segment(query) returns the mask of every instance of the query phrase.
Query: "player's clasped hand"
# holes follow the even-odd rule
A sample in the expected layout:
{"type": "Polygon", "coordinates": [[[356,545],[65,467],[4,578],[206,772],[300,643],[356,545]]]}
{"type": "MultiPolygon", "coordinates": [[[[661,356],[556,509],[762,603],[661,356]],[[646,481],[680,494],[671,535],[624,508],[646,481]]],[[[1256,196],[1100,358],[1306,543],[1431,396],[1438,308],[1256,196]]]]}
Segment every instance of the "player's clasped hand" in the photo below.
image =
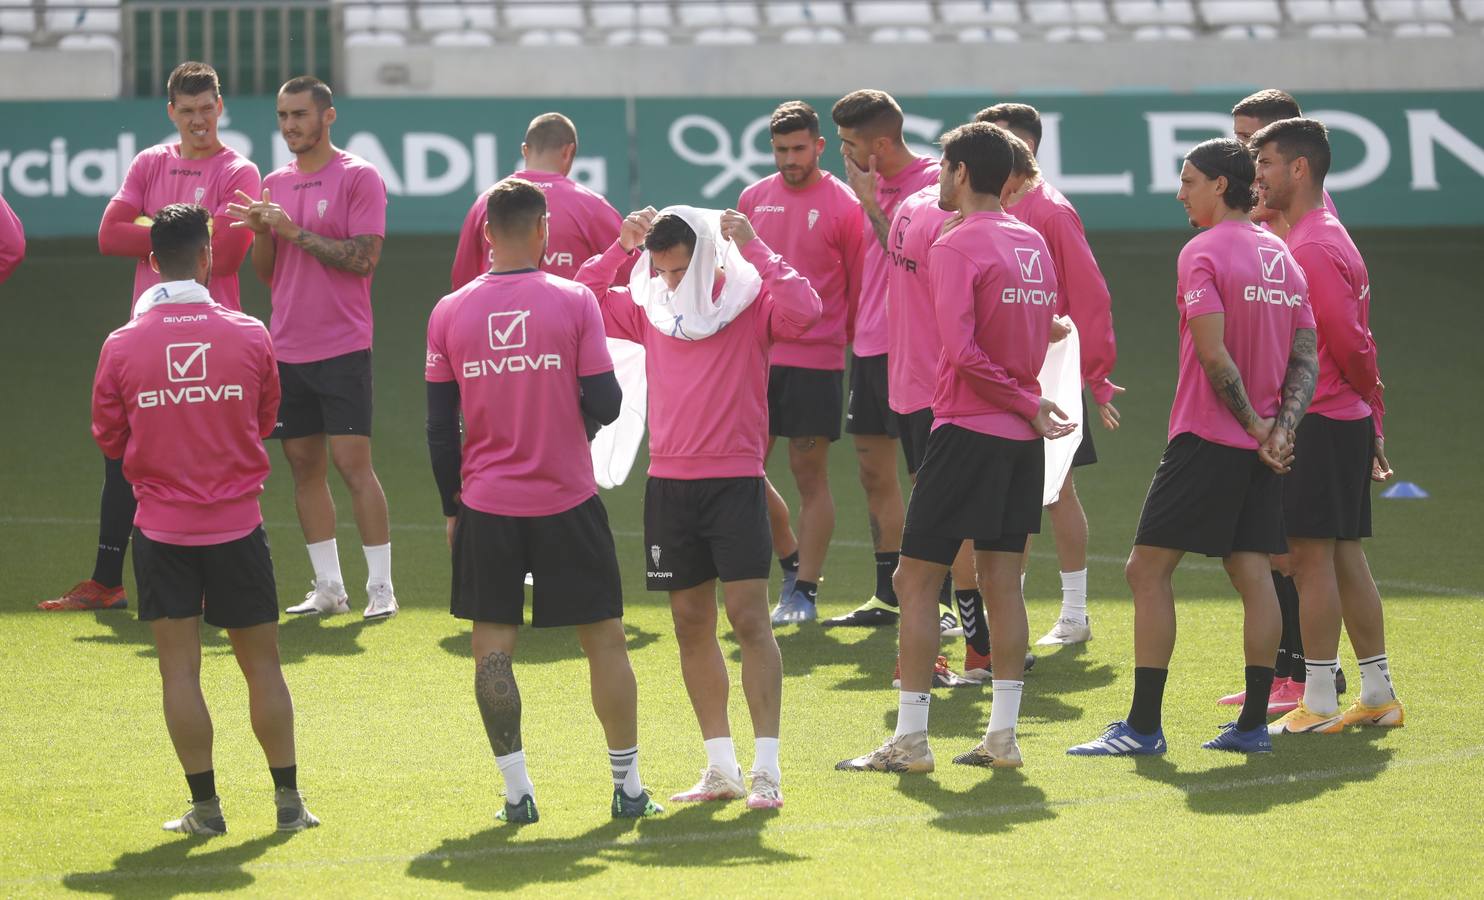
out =
{"type": "Polygon", "coordinates": [[[733,209],[726,209],[720,219],[720,234],[723,239],[733,241],[739,248],[750,242],[756,235],[752,225],[745,215],[733,209]]]}
{"type": "Polygon", "coordinates": [[[1385,454],[1384,437],[1378,434],[1374,439],[1373,454],[1373,461],[1371,477],[1373,481],[1380,483],[1388,481],[1394,473],[1385,454]]]}
{"type": "Polygon", "coordinates": [[[1041,398],[1038,412],[1031,421],[1031,425],[1039,434],[1048,439],[1057,439],[1071,434],[1077,426],[1069,421],[1069,417],[1053,402],[1045,398],[1041,398]]]}
{"type": "MultiPolygon", "coordinates": [[[[1277,474],[1285,474],[1290,471],[1295,454],[1292,432],[1281,426],[1273,425],[1269,429],[1266,437],[1258,448],[1259,459],[1277,474]]],[[[1266,423],[1272,420],[1259,420],[1266,423]]]]}
{"type": "Polygon", "coordinates": [[[625,218],[621,226],[619,241],[622,248],[627,252],[632,252],[642,244],[658,214],[652,206],[646,206],[644,209],[632,212],[625,218]]]}

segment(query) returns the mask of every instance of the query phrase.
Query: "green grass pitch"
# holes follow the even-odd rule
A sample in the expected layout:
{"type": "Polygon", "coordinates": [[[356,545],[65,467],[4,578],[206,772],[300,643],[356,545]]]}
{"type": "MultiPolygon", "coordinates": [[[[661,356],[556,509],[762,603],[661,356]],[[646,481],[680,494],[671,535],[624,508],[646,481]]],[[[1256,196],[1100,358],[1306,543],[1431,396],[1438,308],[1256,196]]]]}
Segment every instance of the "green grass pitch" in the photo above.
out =
{"type": "MultiPolygon", "coordinates": [[[[1213,700],[1241,682],[1240,606],[1216,564],[1191,559],[1176,577],[1181,631],[1165,706],[1170,753],[1160,760],[1076,760],[1063,753],[1126,712],[1132,677],[1131,606],[1120,568],[1162,443],[1175,370],[1174,264],[1182,233],[1094,235],[1115,298],[1124,429],[1095,434],[1102,463],[1080,473],[1079,487],[1091,521],[1091,644],[1047,654],[1028,678],[1020,729],[1025,769],[990,774],[946,764],[982,732],[988,690],[939,691],[931,727],[942,768],[927,777],[852,776],[832,771],[833,762],[875,747],[894,722],[893,633],[783,629],[785,809],[775,816],[732,805],[677,808],[636,826],[608,820],[609,775],[600,730],[587,700],[587,671],[570,632],[523,632],[516,668],[525,700],[524,734],[543,821],[521,832],[494,823],[501,786],[473,703],[467,627],[447,615],[448,565],[423,435],[422,342],[427,312],[444,290],[453,239],[391,238],[376,278],[377,466],[390,501],[400,616],[369,627],[358,616],[284,621],[280,641],[296,704],[301,784],[325,827],[285,840],[274,834],[268,775],[248,724],[244,687],[221,634],[207,630],[203,681],[216,723],[216,772],[232,834],[208,843],[161,833],[159,823],[184,809],[185,787],[166,735],[148,631],[129,614],[39,614],[33,608],[90,572],[101,464],[88,435],[88,389],[100,341],[129,309],[129,264],[100,258],[90,241],[41,242],[1,293],[0,624],[0,896],[173,897],[212,892],[284,896],[409,896],[524,889],[534,894],[840,896],[870,894],[1428,895],[1475,892],[1484,801],[1484,742],[1468,712],[1481,693],[1480,442],[1478,389],[1484,230],[1368,232],[1358,235],[1376,287],[1373,313],[1390,408],[1388,447],[1399,476],[1433,492],[1429,501],[1378,501],[1370,557],[1384,596],[1396,684],[1409,709],[1406,729],[1280,740],[1273,756],[1240,760],[1199,749],[1232,714],[1213,700]]],[[[631,652],[640,687],[641,771],[661,799],[691,784],[705,757],[683,688],[664,598],[642,590],[641,463],[627,485],[605,495],[624,567],[631,652]]],[[[831,455],[839,522],[820,595],[823,612],[835,615],[869,596],[873,581],[863,502],[848,444],[831,455]]],[[[294,516],[289,477],[278,450],[264,502],[284,606],[301,596],[311,575],[294,516]]],[[[1038,541],[1026,592],[1033,638],[1054,620],[1059,594],[1052,543],[1038,541]]],[[[744,766],[752,751],[733,644],[723,638],[733,669],[732,722],[744,766]]],[[[353,526],[341,525],[342,557],[352,586],[365,578],[353,526]]],[[[248,311],[267,317],[265,294],[255,283],[245,290],[248,311]]],[[[774,458],[775,481],[788,492],[787,468],[774,458]]],[[[944,645],[957,666],[962,645],[944,645]]],[[[1353,654],[1342,655],[1357,688],[1353,654]]]]}

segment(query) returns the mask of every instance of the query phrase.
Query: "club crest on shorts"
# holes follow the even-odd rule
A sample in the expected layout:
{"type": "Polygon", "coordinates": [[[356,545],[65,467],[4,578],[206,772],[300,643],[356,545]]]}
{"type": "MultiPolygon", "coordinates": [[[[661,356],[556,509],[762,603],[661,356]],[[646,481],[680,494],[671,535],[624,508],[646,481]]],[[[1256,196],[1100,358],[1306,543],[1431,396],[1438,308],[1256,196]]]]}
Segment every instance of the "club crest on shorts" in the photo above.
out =
{"type": "Polygon", "coordinates": [[[820,217],[820,213],[818,209],[810,209],[807,216],[807,224],[809,229],[812,230],[820,217]]]}
{"type": "Polygon", "coordinates": [[[319,218],[323,218],[328,205],[328,199],[321,199],[316,203],[316,208],[319,218]]]}
{"type": "Polygon", "coordinates": [[[658,568],[661,553],[661,549],[659,545],[652,545],[650,548],[650,552],[651,558],[655,567],[658,568]]]}

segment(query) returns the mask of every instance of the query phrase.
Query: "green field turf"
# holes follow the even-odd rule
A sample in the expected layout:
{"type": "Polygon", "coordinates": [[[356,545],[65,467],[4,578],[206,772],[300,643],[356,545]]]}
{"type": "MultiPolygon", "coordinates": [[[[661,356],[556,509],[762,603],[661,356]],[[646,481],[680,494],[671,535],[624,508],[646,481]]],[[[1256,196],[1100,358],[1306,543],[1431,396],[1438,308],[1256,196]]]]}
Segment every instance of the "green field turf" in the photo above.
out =
{"type": "MultiPolygon", "coordinates": [[[[517,655],[527,748],[543,821],[520,832],[493,822],[501,788],[472,698],[467,628],[447,615],[448,565],[423,435],[422,340],[427,312],[444,289],[453,240],[391,238],[377,275],[377,466],[390,501],[400,616],[369,628],[356,616],[284,621],[280,641],[297,708],[301,784],[325,827],[285,840],[274,833],[268,774],[248,726],[244,686],[220,633],[206,633],[205,689],[216,720],[218,782],[232,834],[208,843],[159,832],[159,823],[182,812],[186,790],[166,735],[149,632],[128,613],[39,614],[32,607],[90,573],[101,464],[88,435],[88,388],[101,338],[128,313],[129,264],[99,258],[91,241],[41,242],[1,293],[0,622],[0,896],[79,894],[150,898],[233,891],[271,896],[403,896],[520,889],[549,894],[662,895],[1425,895],[1478,893],[1484,743],[1469,712],[1483,691],[1480,552],[1479,379],[1484,229],[1358,234],[1375,285],[1373,315],[1388,392],[1390,456],[1399,475],[1433,492],[1429,501],[1377,501],[1371,559],[1387,605],[1393,672],[1409,711],[1406,729],[1280,740],[1273,756],[1243,760],[1199,749],[1233,713],[1212,701],[1241,682],[1240,607],[1216,564],[1192,559],[1177,577],[1181,632],[1165,706],[1170,753],[1158,760],[1075,760],[1063,752],[1126,713],[1132,678],[1131,607],[1120,569],[1162,443],[1175,370],[1174,258],[1186,234],[1098,234],[1093,242],[1115,292],[1124,429],[1095,434],[1102,461],[1079,479],[1091,523],[1091,645],[1047,654],[1028,678],[1020,729],[1025,769],[991,774],[947,764],[982,733],[988,690],[939,691],[931,720],[940,771],[911,777],[836,774],[833,763],[875,747],[894,723],[893,633],[786,629],[780,636],[785,668],[783,758],[787,807],[775,816],[732,805],[674,808],[660,819],[621,825],[608,820],[609,775],[599,727],[587,701],[587,673],[570,632],[525,633],[517,655]]],[[[662,596],[643,592],[639,473],[619,490],[605,494],[625,574],[631,655],[640,685],[641,771],[661,798],[690,785],[704,761],[662,596]]],[[[842,612],[870,595],[873,572],[862,498],[848,446],[831,458],[839,522],[820,596],[825,615],[842,612]]],[[[301,596],[311,578],[278,449],[264,502],[284,607],[301,596]]],[[[1033,638],[1053,622],[1060,593],[1050,538],[1038,543],[1026,591],[1033,638]]],[[[733,665],[732,721],[743,765],[751,761],[751,737],[730,641],[723,643],[733,665]]],[[[342,558],[350,585],[365,579],[354,527],[341,527],[342,558]]],[[[247,289],[248,311],[267,317],[262,289],[247,289]]],[[[787,491],[787,469],[774,461],[775,480],[787,491]]],[[[1342,655],[1357,688],[1353,653],[1342,655]]],[[[962,646],[944,645],[957,666],[962,646]]]]}

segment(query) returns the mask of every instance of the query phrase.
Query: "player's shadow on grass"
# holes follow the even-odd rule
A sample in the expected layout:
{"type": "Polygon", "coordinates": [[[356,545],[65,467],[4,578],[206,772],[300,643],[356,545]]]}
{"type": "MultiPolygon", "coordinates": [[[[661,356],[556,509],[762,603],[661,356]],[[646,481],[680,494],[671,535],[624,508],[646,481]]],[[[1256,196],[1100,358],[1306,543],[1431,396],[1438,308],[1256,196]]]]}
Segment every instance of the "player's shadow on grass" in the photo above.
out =
{"type": "Polygon", "coordinates": [[[166,898],[188,893],[223,892],[243,889],[254,884],[255,877],[242,867],[266,853],[269,849],[293,838],[291,834],[274,832],[239,844],[223,846],[211,839],[184,836],[175,837],[150,850],[121,854],[108,871],[67,874],[62,885],[74,891],[109,895],[120,900],[166,898]]]}
{"type": "MultiPolygon", "coordinates": [[[[836,629],[826,629],[810,624],[802,627],[789,626],[775,630],[780,648],[784,678],[807,677],[820,668],[838,666],[854,666],[856,671],[833,686],[835,690],[862,691],[876,691],[889,688],[896,657],[897,633],[895,628],[871,628],[862,639],[848,643],[839,640],[836,629]]],[[[741,663],[741,651],[723,617],[719,636],[730,660],[741,663]]],[[[839,629],[860,635],[865,629],[839,629]]]]}
{"type": "MultiPolygon", "coordinates": [[[[959,793],[948,790],[931,777],[912,775],[900,776],[897,789],[905,797],[925,804],[937,810],[938,814],[930,823],[933,827],[956,834],[985,835],[1007,831],[1017,826],[1052,819],[1056,815],[1047,800],[1045,792],[1029,783],[1021,769],[973,769],[983,777],[967,792],[959,793]]],[[[941,758],[951,767],[951,756],[941,758]]]]}
{"type": "MultiPolygon", "coordinates": [[[[582,659],[583,653],[575,632],[569,628],[543,628],[522,627],[517,640],[514,660],[519,665],[536,665],[582,659]]],[[[439,641],[441,649],[454,656],[467,659],[472,657],[470,629],[461,628],[458,632],[439,641]]],[[[660,639],[660,635],[626,623],[627,649],[631,653],[641,650],[660,639]]]]}
{"type": "Polygon", "coordinates": [[[717,822],[717,816],[732,807],[717,803],[696,803],[673,808],[659,817],[638,822],[638,841],[619,844],[608,855],[627,864],[654,867],[731,867],[774,864],[801,861],[809,857],[765,846],[762,834],[768,823],[778,817],[779,810],[751,810],[734,819],[717,822]]]}
{"type": "MultiPolygon", "coordinates": [[[[344,623],[323,621],[321,616],[288,616],[280,619],[279,636],[280,659],[284,665],[295,664],[313,656],[349,656],[365,652],[358,640],[361,629],[381,623],[365,624],[358,617],[353,621],[344,623]]],[[[107,645],[138,646],[137,656],[155,657],[155,647],[149,624],[116,612],[97,612],[94,619],[111,633],[79,636],[75,641],[107,645]]],[[[203,622],[199,631],[204,656],[232,656],[231,646],[225,630],[203,622]]]]}
{"type": "Polygon", "coordinates": [[[1210,815],[1253,815],[1267,812],[1276,807],[1303,803],[1350,784],[1372,780],[1384,771],[1397,751],[1375,745],[1384,734],[1382,728],[1351,729],[1339,735],[1277,736],[1274,754],[1233,755],[1231,764],[1200,772],[1181,773],[1167,757],[1136,757],[1135,768],[1141,776],[1175,787],[1185,793],[1187,805],[1192,812],[1210,815]]]}

